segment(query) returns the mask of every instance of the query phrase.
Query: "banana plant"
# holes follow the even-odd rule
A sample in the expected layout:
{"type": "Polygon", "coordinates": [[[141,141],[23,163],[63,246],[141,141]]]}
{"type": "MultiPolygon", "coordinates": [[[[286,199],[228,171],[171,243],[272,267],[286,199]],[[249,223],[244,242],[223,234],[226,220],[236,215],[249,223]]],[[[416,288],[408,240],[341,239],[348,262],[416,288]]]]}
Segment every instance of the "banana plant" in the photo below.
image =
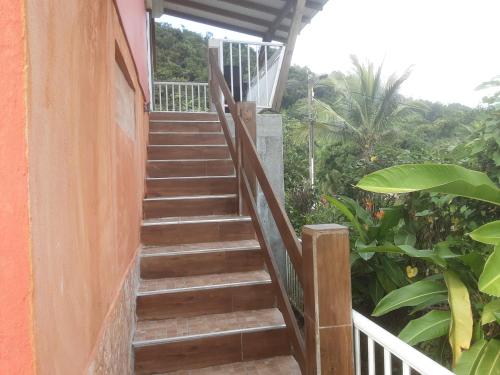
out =
{"type": "MultiPolygon", "coordinates": [[[[400,337],[413,344],[443,335],[443,328],[446,324],[453,356],[453,365],[458,374],[500,374],[499,346],[500,341],[494,338],[486,339],[479,329],[476,342],[472,347],[474,325],[469,292],[461,274],[450,268],[439,254],[431,254],[421,250],[406,249],[397,248],[410,257],[422,257],[442,268],[448,297],[449,315],[436,311],[432,311],[420,318],[412,321],[401,332],[400,337]]],[[[454,165],[425,164],[421,165],[400,165],[381,170],[366,176],[358,183],[357,187],[374,193],[401,194],[419,191],[454,195],[487,202],[493,205],[500,205],[500,189],[486,174],[454,165]]],[[[487,324],[497,324],[500,317],[500,301],[495,297],[500,297],[500,219],[486,224],[471,232],[470,236],[473,240],[490,247],[491,251],[483,267],[479,267],[477,289],[493,298],[483,308],[479,326],[487,324]]],[[[441,293],[437,285],[432,288],[421,288],[422,283],[431,281],[424,280],[391,292],[382,299],[374,310],[374,315],[390,311],[384,306],[415,306],[415,301],[420,302],[426,298],[430,301],[438,300],[441,293]],[[401,301],[403,294],[406,301],[401,301]]],[[[397,249],[379,249],[385,252],[397,252],[397,249]]],[[[474,258],[469,256],[466,262],[474,258]]]]}

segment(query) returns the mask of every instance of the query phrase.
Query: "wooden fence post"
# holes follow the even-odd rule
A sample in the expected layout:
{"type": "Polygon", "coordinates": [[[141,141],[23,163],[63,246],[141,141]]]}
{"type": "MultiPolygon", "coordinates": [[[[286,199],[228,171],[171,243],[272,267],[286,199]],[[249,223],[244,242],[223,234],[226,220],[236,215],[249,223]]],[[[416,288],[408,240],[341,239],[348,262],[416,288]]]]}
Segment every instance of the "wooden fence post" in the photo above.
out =
{"type": "Polygon", "coordinates": [[[306,352],[306,375],[313,375],[318,374],[325,375],[352,375],[354,370],[353,360],[352,315],[349,244],[348,229],[343,226],[332,224],[310,225],[303,228],[302,238],[304,287],[304,309],[306,352]]]}

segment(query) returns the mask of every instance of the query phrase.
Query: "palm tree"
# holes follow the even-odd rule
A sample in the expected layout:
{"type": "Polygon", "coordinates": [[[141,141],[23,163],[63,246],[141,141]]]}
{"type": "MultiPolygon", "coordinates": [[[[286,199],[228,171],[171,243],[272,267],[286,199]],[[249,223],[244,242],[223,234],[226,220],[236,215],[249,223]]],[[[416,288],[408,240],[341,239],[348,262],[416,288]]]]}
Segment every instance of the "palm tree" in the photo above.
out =
{"type": "Polygon", "coordinates": [[[402,85],[408,78],[411,70],[407,70],[401,75],[392,74],[384,83],[382,76],[382,64],[376,70],[373,63],[362,64],[355,56],[351,56],[354,67],[354,74],[347,76],[333,76],[326,80],[320,81],[317,85],[332,86],[336,89],[336,99],[330,103],[313,98],[313,116],[316,133],[324,137],[339,138],[347,138],[360,144],[363,148],[363,157],[369,159],[374,152],[375,145],[382,139],[388,135],[397,119],[412,108],[401,102],[399,92],[402,85]]]}

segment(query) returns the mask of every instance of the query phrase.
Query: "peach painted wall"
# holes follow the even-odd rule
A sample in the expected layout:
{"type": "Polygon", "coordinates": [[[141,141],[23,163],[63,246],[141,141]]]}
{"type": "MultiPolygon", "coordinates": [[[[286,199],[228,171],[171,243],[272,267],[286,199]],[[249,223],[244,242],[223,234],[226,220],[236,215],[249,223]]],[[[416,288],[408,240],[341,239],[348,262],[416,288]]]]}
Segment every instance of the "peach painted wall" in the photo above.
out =
{"type": "Polygon", "coordinates": [[[144,27],[146,10],[144,0],[116,0],[116,2],[127,38],[137,67],[140,82],[147,101],[149,101],[149,89],[148,82],[149,78],[148,74],[147,45],[147,41],[146,28],[144,27]]]}
{"type": "Polygon", "coordinates": [[[147,118],[143,111],[144,99],[113,0],[26,0],[29,61],[28,136],[29,150],[33,272],[34,278],[34,336],[36,352],[36,367],[39,374],[62,375],[83,373],[92,361],[105,324],[105,317],[113,308],[129,265],[139,249],[139,228],[141,223],[147,118]],[[129,137],[114,121],[114,96],[115,44],[122,53],[134,87],[136,123],[135,137],[129,137]]]}
{"type": "Polygon", "coordinates": [[[25,72],[26,60],[24,26],[24,1],[18,0],[6,1],[0,0],[0,7],[0,146],[0,310],[0,374],[9,374],[24,375],[33,373],[32,325],[32,316],[31,291],[32,287],[31,260],[29,241],[28,172],[27,145],[26,139],[25,72]]]}

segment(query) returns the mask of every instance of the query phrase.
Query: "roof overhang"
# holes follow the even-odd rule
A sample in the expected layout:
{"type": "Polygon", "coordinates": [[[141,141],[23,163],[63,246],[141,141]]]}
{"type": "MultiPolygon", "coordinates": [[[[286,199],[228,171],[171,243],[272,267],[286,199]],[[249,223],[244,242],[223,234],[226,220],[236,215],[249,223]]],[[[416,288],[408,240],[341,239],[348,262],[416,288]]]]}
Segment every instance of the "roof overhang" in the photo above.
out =
{"type": "MultiPolygon", "coordinates": [[[[278,41],[286,43],[289,38],[296,0],[150,0],[148,9],[152,9],[155,17],[165,14],[174,16],[259,37],[266,41],[278,41]]],[[[307,25],[317,13],[321,10],[328,0],[306,0],[301,19],[300,29],[307,25]]]]}

